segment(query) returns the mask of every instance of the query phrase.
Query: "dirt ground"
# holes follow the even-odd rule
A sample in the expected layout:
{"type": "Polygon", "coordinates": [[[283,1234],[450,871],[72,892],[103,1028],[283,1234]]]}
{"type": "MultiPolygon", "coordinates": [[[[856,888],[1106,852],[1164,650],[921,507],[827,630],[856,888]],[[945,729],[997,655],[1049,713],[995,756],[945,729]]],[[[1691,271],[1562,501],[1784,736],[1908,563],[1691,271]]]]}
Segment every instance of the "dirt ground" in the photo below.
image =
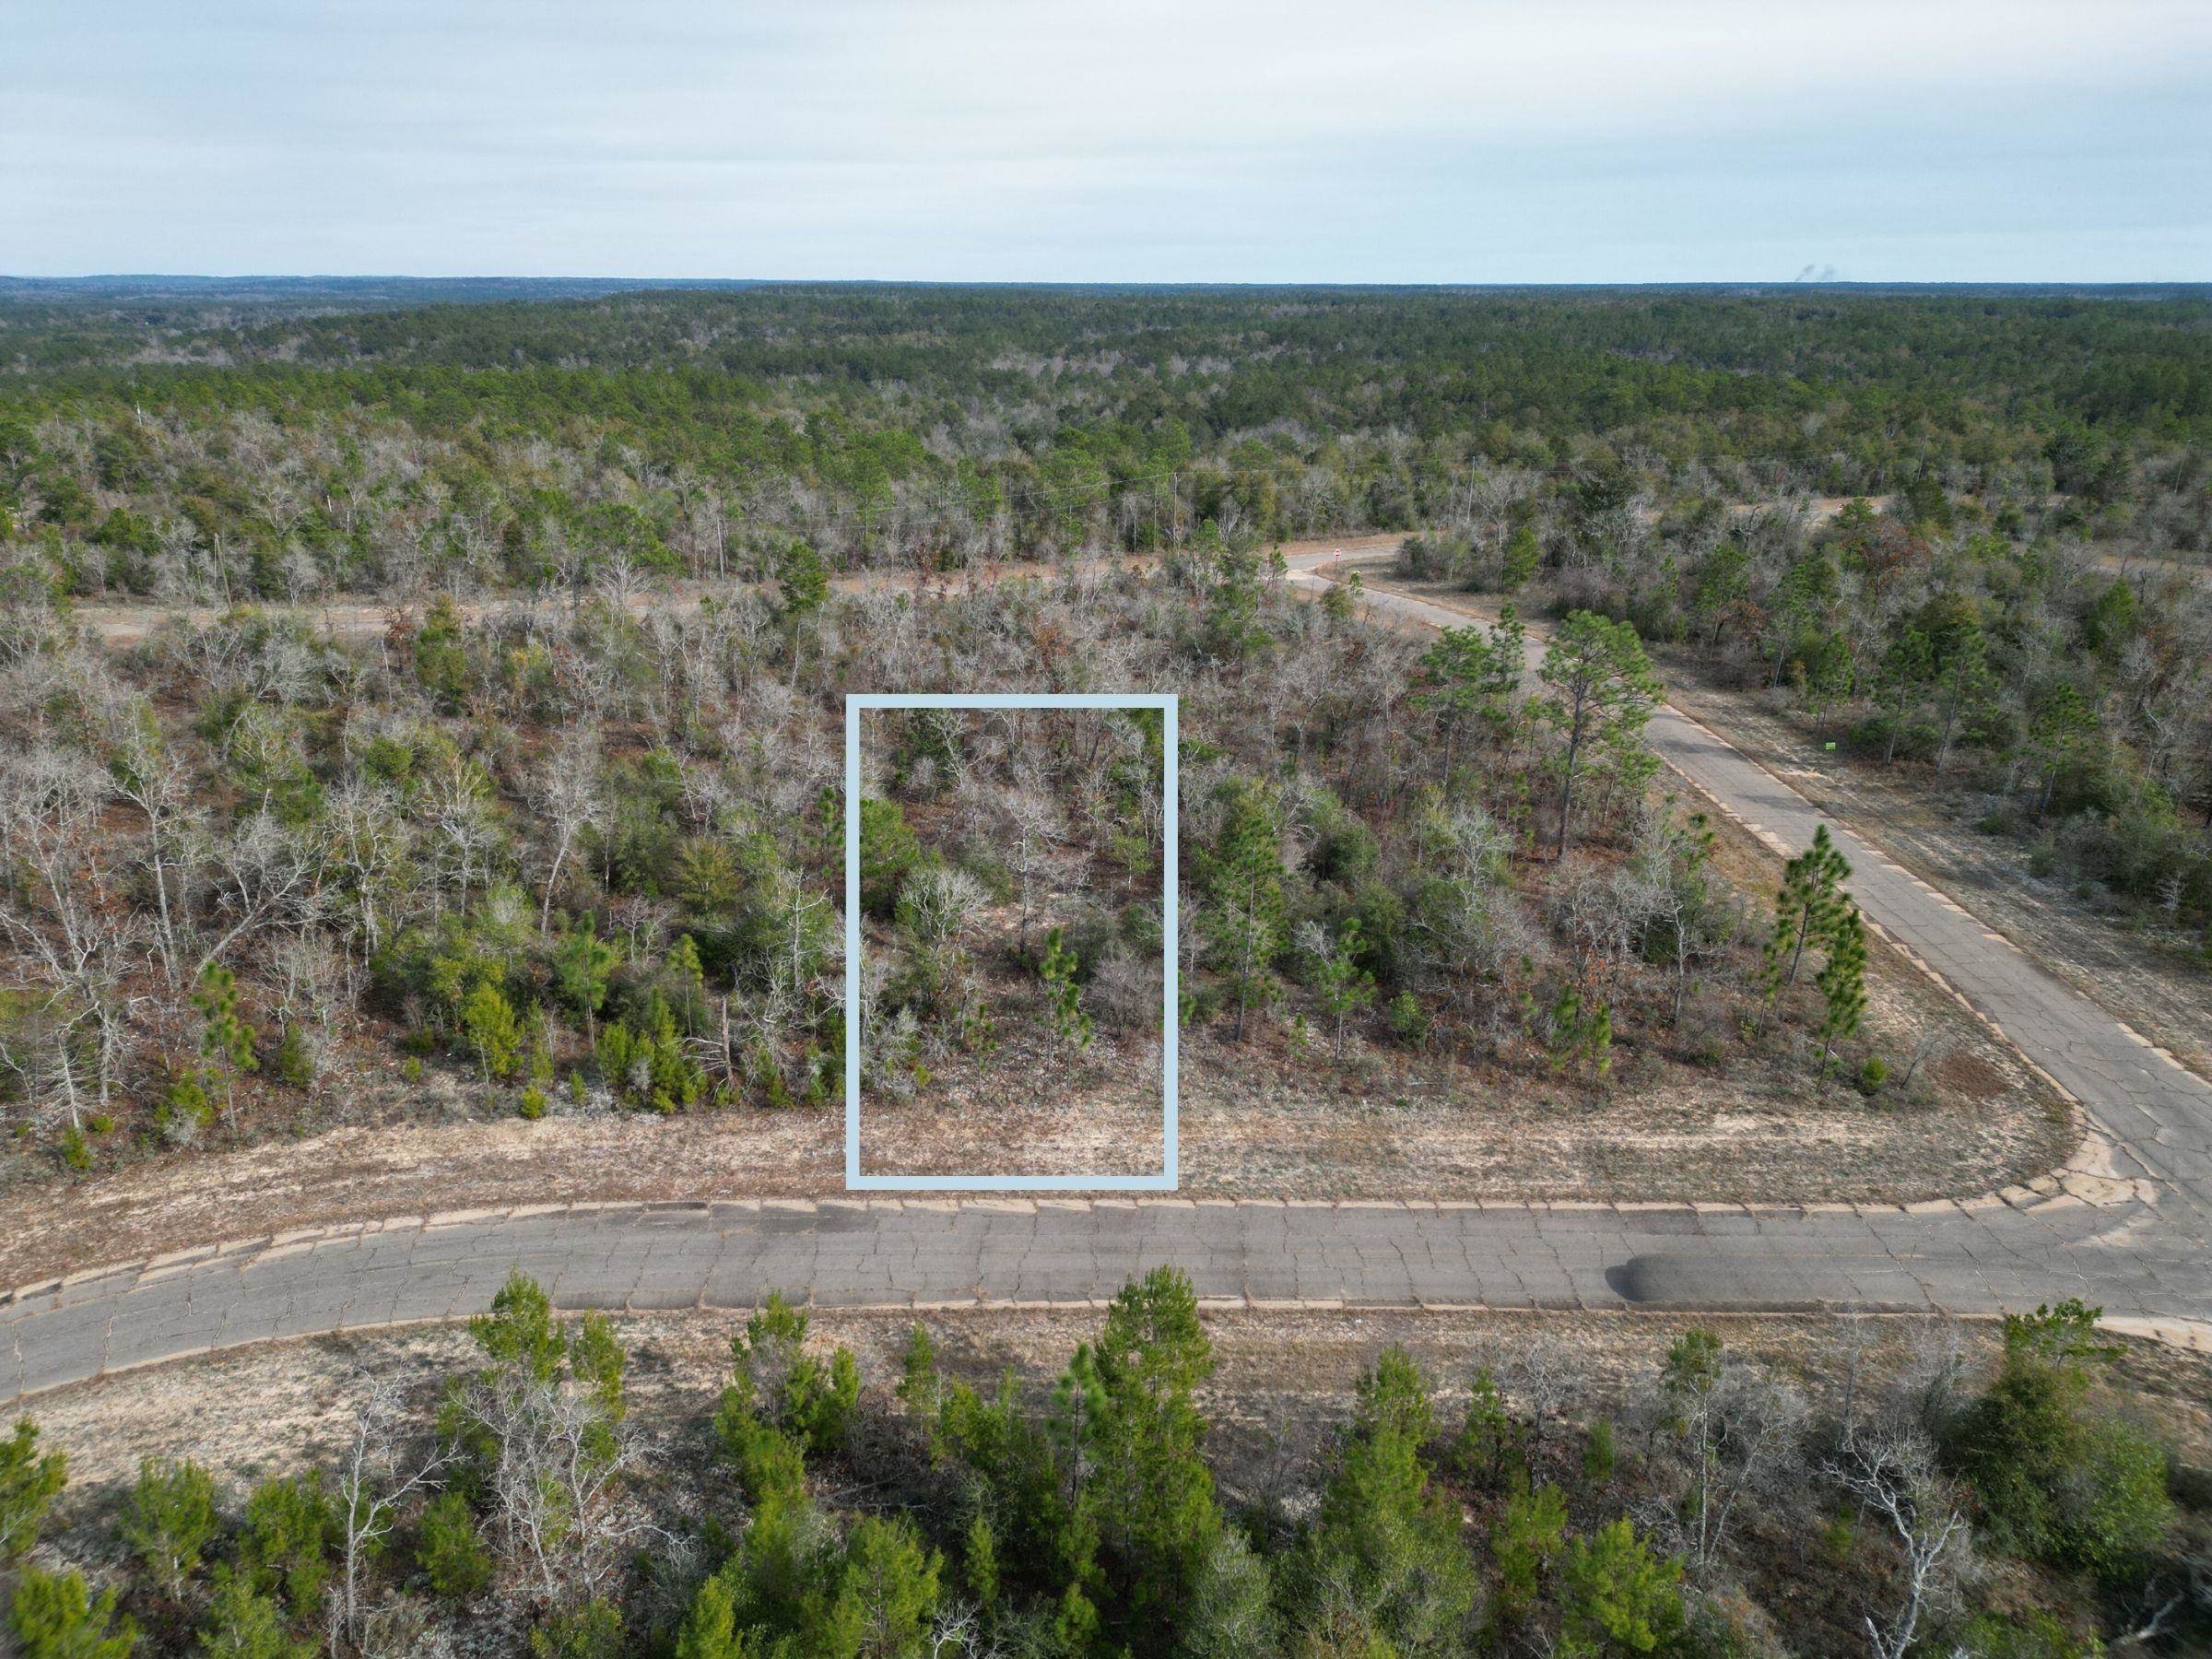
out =
{"type": "Polygon", "coordinates": [[[1159,1041],[1130,1043],[1129,1053],[1105,1052],[1076,1072],[1042,1032],[1033,1029],[1007,1043],[984,1077],[959,1068],[934,1083],[923,1098],[904,1102],[863,1100],[861,1161],[866,1174],[1107,1177],[1158,1176],[1165,1165],[1165,1115],[1159,1041]]]}
{"type": "MultiPolygon", "coordinates": [[[[2073,1119],[2016,1057],[1936,986],[1877,942],[1870,972],[1869,1030],[1893,1054],[1936,1040],[1919,1087],[1868,1100],[1785,1054],[1706,1066],[1624,1044],[1604,1088],[1528,1078],[1357,1043],[1342,1064],[1294,1047],[1279,1034],[1240,1046],[1223,1033],[1192,1032],[1182,1041],[1182,1191],[1212,1196],[1703,1199],[1770,1202],[1970,1195],[2029,1178],[2060,1162],[2079,1141],[2073,1119]]],[[[843,1190],[841,1112],[741,1110],[676,1117],[571,1109],[563,1096],[545,1120],[412,1122],[402,1116],[238,1149],[171,1154],[111,1173],[6,1195],[9,1223],[0,1234],[0,1284],[11,1285],[193,1244],[374,1217],[558,1202],[822,1194],[843,1190]]],[[[901,1169],[956,1163],[1007,1126],[955,1113],[912,1113],[871,1129],[871,1144],[901,1169]]],[[[1745,839],[1720,854],[1747,880],[1767,854],[1745,839]]],[[[436,1073],[422,1086],[462,1096],[467,1087],[436,1073]]]]}
{"type": "MultiPolygon", "coordinates": [[[[1692,1324],[1714,1330],[1731,1348],[1783,1371],[1816,1404],[1831,1404],[1854,1346],[1866,1375],[1908,1364],[1952,1330],[1931,1320],[1743,1316],[1697,1319],[1649,1314],[1234,1312],[1206,1313],[1218,1367],[1204,1396],[1226,1483],[1248,1492],[1270,1479],[1273,1466],[1312,1450],[1347,1407],[1356,1376],[1387,1345],[1407,1347],[1438,1389],[1446,1420],[1461,1406],[1477,1369],[1487,1364],[1524,1406],[1541,1395],[1565,1414],[1611,1411],[1636,1396],[1660,1370],[1668,1345],[1692,1324]]],[[[70,1453],[69,1509],[88,1507],[134,1477],[141,1456],[194,1457],[230,1488],[335,1456],[368,1386],[389,1378],[424,1404],[475,1352],[463,1326],[434,1326],[269,1344],[106,1379],[40,1397],[35,1415],[45,1441],[70,1453]]],[[[618,1319],[616,1329],[632,1355],[628,1384],[634,1416],[655,1440],[678,1442],[700,1430],[726,1378],[735,1316],[659,1314],[618,1319]]],[[[1098,1311],[963,1310],[927,1316],[947,1374],[985,1385],[1010,1366],[1026,1385],[1042,1391],[1079,1342],[1097,1336],[1098,1311]]],[[[2212,1453],[2212,1359],[2128,1340],[2115,1379],[2149,1409],[2183,1462],[2202,1466],[2212,1453]]],[[[810,1343],[851,1345],[859,1359],[866,1400],[888,1410],[911,1313],[821,1312],[811,1315],[810,1343]]],[[[1997,1347],[1994,1326],[1973,1322],[1956,1328],[1971,1364],[1987,1364],[1997,1347]]]]}
{"type": "MultiPolygon", "coordinates": [[[[420,616],[429,599],[396,602],[348,594],[313,603],[251,602],[251,607],[265,615],[296,617],[319,632],[341,639],[376,639],[420,616]]],[[[105,645],[121,648],[139,644],[169,622],[202,629],[223,618],[229,607],[97,600],[74,604],[69,614],[105,645]]],[[[1071,570],[1070,561],[1003,560],[961,570],[926,574],[888,571],[857,571],[831,579],[834,591],[852,594],[895,587],[946,594],[1005,580],[1057,578],[1071,570]]],[[[455,606],[463,620],[472,623],[534,615],[549,622],[569,611],[571,595],[559,594],[535,597],[498,596],[463,601],[455,606]]],[[[630,595],[629,608],[639,614],[665,609],[682,613],[697,610],[701,600],[747,585],[737,582],[685,581],[630,595]]],[[[1286,558],[1314,550],[1374,551],[1396,548],[1405,532],[1281,544],[1286,558]]],[[[1119,555],[1083,562],[1095,569],[1146,568],[1155,561],[1147,555],[1119,555]]]]}

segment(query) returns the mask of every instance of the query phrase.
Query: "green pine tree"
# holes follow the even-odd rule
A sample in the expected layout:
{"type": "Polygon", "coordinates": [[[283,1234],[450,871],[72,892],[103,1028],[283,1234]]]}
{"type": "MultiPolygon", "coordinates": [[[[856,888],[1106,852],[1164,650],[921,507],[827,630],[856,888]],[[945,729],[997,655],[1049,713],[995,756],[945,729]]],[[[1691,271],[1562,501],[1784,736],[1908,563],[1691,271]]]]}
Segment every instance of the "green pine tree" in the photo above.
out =
{"type": "Polygon", "coordinates": [[[270,1596],[256,1590],[250,1576],[220,1566],[215,1571],[215,1588],[196,1645],[203,1659],[309,1659],[317,1650],[312,1642],[294,1640],[287,1632],[282,1612],[270,1596]]]}
{"type": "Polygon", "coordinates": [[[37,1450],[38,1430],[29,1418],[18,1419],[12,1433],[0,1442],[0,1566],[20,1559],[35,1544],[53,1502],[66,1484],[66,1455],[59,1451],[41,1454],[37,1450]]]}
{"type": "Polygon", "coordinates": [[[203,1551],[217,1531],[218,1520],[212,1476],[195,1463],[150,1458],[142,1461],[139,1477],[116,1531],[158,1587],[171,1597],[179,1595],[200,1563],[203,1551]]]}
{"type": "Polygon", "coordinates": [[[1201,927],[1208,938],[1216,963],[1228,973],[1237,1002],[1236,1039],[1243,1041],[1248,1011],[1255,1002],[1265,1003],[1274,993],[1273,965],[1284,943],[1286,917],[1283,886],[1284,876],[1277,804],[1271,792],[1256,780],[1240,779],[1229,785],[1222,823],[1216,846],[1198,862],[1206,901],[1201,910],[1201,927]]]}
{"type": "Polygon", "coordinates": [[[1867,949],[1865,925],[1857,906],[1846,900],[1828,936],[1828,959],[1816,982],[1823,996],[1826,1007],[1820,1031],[1822,1041],[1821,1065],[1825,1069],[1836,1042],[1857,1033],[1868,1002],[1865,985],[1867,949]]]}
{"type": "Polygon", "coordinates": [[[1506,544],[1501,561],[1500,588],[1508,594],[1515,593],[1535,575],[1541,561],[1541,547],[1534,527],[1524,524],[1516,529],[1506,544]]]}
{"type": "Polygon", "coordinates": [[[1509,604],[1497,629],[1446,628],[1419,659],[1412,700],[1436,717],[1445,737],[1441,775],[1450,779],[1460,736],[1469,723],[1478,717],[1495,724],[1502,724],[1509,702],[1520,684],[1524,667],[1523,642],[1525,634],[1509,604]]]}
{"type": "Polygon", "coordinates": [[[1094,1036],[1094,1022],[1081,1006],[1082,991],[1077,980],[1080,964],[1077,953],[1065,943],[1063,928],[1054,925],[1046,935],[1046,949],[1040,971],[1046,987],[1054,1033],[1062,1041],[1079,1051],[1088,1048],[1094,1036]]]}
{"type": "Polygon", "coordinates": [[[1656,1557],[1628,1518],[1621,1516],[1569,1546],[1560,1569],[1562,1612],[1559,1653],[1571,1659],[1596,1659],[1602,1655],[1671,1652],[1685,1625],[1685,1610],[1680,1586],[1683,1564],[1677,1559],[1656,1557]]]}
{"type": "Polygon", "coordinates": [[[1465,1546],[1459,1505],[1432,1486],[1423,1453],[1436,1429],[1424,1379],[1411,1356],[1393,1347],[1361,1377],[1335,1473],[1324,1491],[1299,1577],[1317,1613],[1333,1603],[1357,1610],[1361,1634],[1349,1652],[1434,1653],[1461,1651],[1478,1586],[1473,1562],[1465,1546]]]}
{"type": "Polygon", "coordinates": [[[587,1041],[596,1043],[595,1018],[605,1003],[619,957],[613,946],[597,938],[594,923],[588,915],[580,926],[564,935],[554,951],[551,963],[556,985],[562,998],[585,1019],[587,1041]]]}
{"type": "Polygon", "coordinates": [[[1785,863],[1783,882],[1777,895],[1775,922],[1766,947],[1760,977],[1765,1004],[1760,1019],[1760,1030],[1781,994],[1795,982],[1806,947],[1824,939],[1850,900],[1841,885],[1851,875],[1850,864],[1834,845],[1826,824],[1821,824],[1806,852],[1785,863]]]}
{"type": "Polygon", "coordinates": [[[75,1571],[52,1574],[33,1569],[25,1571],[17,1585],[10,1606],[9,1627],[24,1659],[127,1659],[138,1644],[138,1630],[130,1617],[116,1618],[117,1592],[112,1587],[92,1597],[81,1575],[75,1571]]]}
{"type": "Polygon", "coordinates": [[[491,982],[478,982],[459,1011],[463,1035],[476,1055],[487,1081],[498,1082],[512,1076],[519,1063],[522,1041],[522,1027],[503,993],[491,982]]]}
{"type": "Polygon", "coordinates": [[[301,1477],[271,1478],[254,1490],[247,1502],[241,1560],[251,1568],[252,1589],[267,1594],[280,1588],[292,1618],[310,1626],[318,1625],[337,1525],[335,1512],[318,1471],[301,1477]]]}
{"type": "Polygon", "coordinates": [[[1657,703],[1662,688],[1634,626],[1583,610],[1571,613],[1552,637],[1538,675],[1552,692],[1535,706],[1540,719],[1554,731],[1558,747],[1549,765],[1559,781],[1558,820],[1555,856],[1563,856],[1568,843],[1577,786],[1591,753],[1639,748],[1641,735],[1657,703]]]}
{"type": "Polygon", "coordinates": [[[830,591],[829,571],[815,547],[801,539],[790,543],[779,562],[778,577],[780,594],[786,616],[795,620],[809,617],[826,603],[830,591]]]}
{"type": "Polygon", "coordinates": [[[1342,1055],[1347,1020],[1354,1014],[1373,1006],[1378,991],[1373,974],[1359,965],[1358,959],[1365,944],[1359,917],[1355,916],[1347,919],[1332,943],[1324,936],[1315,940],[1314,986],[1332,1022],[1333,1053],[1342,1055]]]}
{"type": "Polygon", "coordinates": [[[192,1000],[206,1020],[199,1053],[220,1066],[224,1074],[226,1119],[234,1119],[234,1080],[237,1074],[258,1070],[254,1030],[239,1013],[239,995],[235,975],[229,968],[212,962],[205,969],[192,1000]]]}

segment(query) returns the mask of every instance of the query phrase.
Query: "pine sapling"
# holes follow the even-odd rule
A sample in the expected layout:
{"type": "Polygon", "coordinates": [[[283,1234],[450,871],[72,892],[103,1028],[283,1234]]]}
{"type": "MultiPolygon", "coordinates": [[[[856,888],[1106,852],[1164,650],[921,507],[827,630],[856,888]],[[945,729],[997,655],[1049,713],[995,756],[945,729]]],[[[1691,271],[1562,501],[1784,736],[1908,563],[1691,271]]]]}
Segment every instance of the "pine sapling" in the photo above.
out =
{"type": "Polygon", "coordinates": [[[1854,1034],[1861,1026],[1867,1003],[1865,978],[1867,957],[1865,926],[1856,905],[1847,902],[1827,937],[1828,959],[1816,980],[1826,1004],[1820,1033],[1822,1039],[1821,1065],[1826,1070],[1835,1043],[1854,1034]]]}

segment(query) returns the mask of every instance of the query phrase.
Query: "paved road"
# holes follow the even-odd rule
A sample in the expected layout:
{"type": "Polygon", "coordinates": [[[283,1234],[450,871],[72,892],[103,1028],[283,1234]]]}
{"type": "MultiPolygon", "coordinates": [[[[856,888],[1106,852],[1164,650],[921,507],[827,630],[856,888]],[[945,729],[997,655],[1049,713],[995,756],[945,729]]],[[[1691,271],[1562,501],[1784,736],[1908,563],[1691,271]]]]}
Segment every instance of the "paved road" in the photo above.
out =
{"type": "MultiPolygon", "coordinates": [[[[2093,1132],[2075,1169],[2025,1189],[1967,1203],[1753,1211],[1732,1206],[1347,1205],[1151,1201],[714,1203],[543,1209],[405,1220],[200,1251],[26,1288],[0,1301],[0,1398],[219,1347],[339,1329],[453,1317],[481,1309],[511,1270],[531,1272],[568,1308],[746,1308],[778,1288],[828,1306],[1090,1302],[1152,1265],[1182,1266],[1207,1300],[1242,1303],[1771,1310],[1828,1306],[1986,1312],[2077,1293],[2144,1327],[2201,1345],[2212,1330],[2212,1087],[2171,1062],[1934,890],[1842,830],[1854,891],[1870,920],[1943,978],[2086,1108],[2093,1132]]],[[[1808,841],[1819,815],[1801,795],[1670,709],[1653,720],[1651,741],[1671,766],[1757,834],[1794,850],[1808,841]]],[[[1377,618],[1411,629],[1464,624],[1461,614],[1371,584],[1377,618]]],[[[1301,549],[1291,580],[1310,587],[1328,555],[1301,549]]]]}
{"type": "Polygon", "coordinates": [[[747,1309],[776,1288],[826,1307],[1089,1303],[1158,1263],[1183,1267],[1206,1300],[1241,1305],[1800,1309],[1827,1305],[1981,1312],[2077,1292],[2135,1315],[2154,1309],[2179,1322],[2212,1318],[2201,1265],[2157,1230],[2139,1235],[2140,1206],[2102,1206],[2064,1196],[2048,1202],[1757,1213],[1736,1208],[1065,1200],[768,1202],[563,1208],[390,1223],[160,1261],[43,1289],[0,1312],[0,1397],[182,1355],[276,1337],[445,1318],[482,1310],[512,1269],[536,1276],[563,1308],[747,1309]]]}
{"type": "MultiPolygon", "coordinates": [[[[1777,851],[1802,852],[1823,821],[1853,868],[1850,888],[1869,922],[1939,978],[2087,1110],[2112,1175],[2153,1205],[2162,1226],[2181,1230],[2201,1248],[2212,1231],[2212,1088],[2095,1004],[2077,994],[1943,894],[1904,869],[1703,725],[1669,706],[1659,709],[1648,728],[1648,739],[1661,758],[1693,786],[1777,851]]],[[[1425,631],[1470,623],[1465,614],[1371,581],[1365,590],[1375,619],[1425,631]]],[[[1331,556],[1306,552],[1290,561],[1294,581],[1309,586],[1324,581],[1331,556]]],[[[1532,669],[1542,659],[1544,641],[1532,628],[1527,650],[1532,669]]]]}

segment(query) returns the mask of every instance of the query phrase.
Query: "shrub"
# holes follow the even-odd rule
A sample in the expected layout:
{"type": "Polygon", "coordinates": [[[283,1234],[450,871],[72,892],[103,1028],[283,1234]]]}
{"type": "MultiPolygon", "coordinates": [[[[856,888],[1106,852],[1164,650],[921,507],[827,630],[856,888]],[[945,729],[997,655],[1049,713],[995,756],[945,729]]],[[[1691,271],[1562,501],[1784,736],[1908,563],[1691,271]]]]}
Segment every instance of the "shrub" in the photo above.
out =
{"type": "Polygon", "coordinates": [[[127,1659],[137,1644],[137,1629],[128,1616],[115,1621],[116,1592],[112,1588],[92,1598],[81,1575],[74,1571],[53,1575],[32,1569],[25,1572],[16,1589],[10,1606],[9,1624],[24,1659],[127,1659]]]}
{"type": "Polygon", "coordinates": [[[203,972],[192,1000],[206,1020],[199,1053],[223,1069],[228,1104],[236,1074],[257,1071],[256,1033],[241,1013],[235,975],[229,969],[211,963],[203,972]]]}
{"type": "Polygon", "coordinates": [[[301,1028],[295,1022],[288,1020],[283,1026],[279,1039],[271,1059],[270,1073],[278,1081],[289,1087],[305,1090],[314,1083],[316,1071],[314,1060],[301,1028]]]}
{"type": "Polygon", "coordinates": [[[461,1492],[450,1488],[431,1500],[423,1510],[417,1531],[416,1559],[436,1594],[450,1600],[461,1600],[478,1593],[489,1583],[493,1566],[490,1553],[480,1539],[468,1501],[461,1492]]]}
{"type": "Polygon", "coordinates": [[[312,1625],[318,1618],[337,1523],[319,1471],[300,1477],[271,1479],[257,1488],[247,1501],[241,1559],[252,1569],[254,1589],[267,1593],[280,1587],[293,1618],[312,1625]]]}
{"type": "Polygon", "coordinates": [[[217,1568],[215,1591],[198,1641],[198,1652],[207,1659],[310,1659],[316,1650],[312,1642],[293,1641],[286,1633],[281,1612],[271,1597],[256,1590],[251,1580],[226,1568],[217,1568]]]}
{"type": "Polygon", "coordinates": [[[201,1129],[212,1123],[216,1111],[198,1068],[186,1065],[175,1074],[155,1112],[155,1126],[173,1144],[185,1144],[201,1129]]]}
{"type": "Polygon", "coordinates": [[[1066,946],[1063,928],[1055,926],[1046,935],[1046,952],[1039,971],[1046,988],[1055,1035],[1065,1043],[1077,1050],[1088,1048],[1095,1033],[1092,1018],[1082,1007],[1083,990],[1078,981],[1081,961],[1076,951],[1066,946]]]}
{"type": "Polygon", "coordinates": [[[1591,1423],[1583,1458],[1583,1470],[1584,1480],[1594,1486],[1611,1480],[1617,1467],[1618,1456],[1614,1427],[1610,1419],[1599,1418],[1591,1423]]]}
{"type": "Polygon", "coordinates": [[[530,1634],[530,1650],[535,1659],[620,1659],[628,1651],[622,1616],[618,1606],[605,1598],[594,1598],[578,1607],[554,1612],[530,1634]]]}
{"type": "Polygon", "coordinates": [[[169,1594],[177,1595],[198,1566],[204,1547],[215,1533],[217,1521],[212,1478],[206,1470],[193,1463],[149,1458],[142,1462],[138,1479],[117,1531],[156,1584],[169,1594]]]}
{"type": "Polygon", "coordinates": [[[457,709],[467,689],[470,677],[465,625],[451,596],[441,594],[428,611],[423,627],[414,639],[415,669],[419,682],[445,709],[457,709]]]}
{"type": "Polygon", "coordinates": [[[1479,1485],[1496,1491],[1524,1481],[1526,1472],[1520,1426],[1509,1411],[1488,1366],[1479,1368],[1471,1387],[1469,1402],[1456,1448],[1456,1459],[1463,1473],[1479,1485]]]}
{"type": "Polygon", "coordinates": [[[1945,1435],[1947,1458],[1973,1487],[1983,1511],[1983,1535],[1996,1547],[2090,1573],[2105,1583],[2124,1583],[2137,1577],[2173,1520],[2163,1452],[2137,1430],[2097,1407],[2091,1399],[2092,1368],[2115,1353],[2094,1335],[2100,1312],[2073,1301],[2006,1319],[2005,1357],[1989,1389],[1958,1416],[1945,1435]]]}
{"type": "Polygon", "coordinates": [[[851,1349],[838,1346],[828,1366],[803,1349],[808,1318],[779,1293],[771,1293],[766,1304],[732,1340],[733,1382],[724,1397],[724,1412],[740,1409],[794,1435],[807,1452],[821,1453],[841,1445],[858,1398],[860,1378],[851,1349]]]}
{"type": "Polygon", "coordinates": [[[658,991],[653,991],[636,1024],[627,1020],[610,1023],[601,1033],[596,1055],[604,1081],[619,1100],[669,1113],[697,1103],[705,1092],[706,1075],[698,1061],[686,1051],[672,1009],[658,991]]]}
{"type": "Polygon", "coordinates": [[[2098,1639],[2077,1637],[2051,1614],[2038,1610],[2009,1618],[1995,1612],[1982,1612],[1967,1621],[1962,1639],[1956,1651],[1959,1659],[2100,1659],[2107,1650],[2098,1639]]]}
{"type": "Polygon", "coordinates": [[[806,1477],[805,1454],[798,1441],[761,1417],[742,1398],[739,1388],[726,1388],[714,1421],[716,1434],[747,1500],[757,1507],[802,1494],[806,1477]]]}
{"type": "Polygon", "coordinates": [[[900,892],[908,875],[924,857],[919,840],[905,821],[901,807],[895,802],[863,799],[860,809],[860,888],[862,907],[871,915],[887,919],[893,915],[900,892]]]}
{"type": "Polygon", "coordinates": [[[0,1441],[0,1565],[20,1559],[35,1543],[53,1501],[66,1484],[66,1455],[59,1451],[41,1455],[37,1452],[38,1430],[27,1417],[18,1420],[10,1436],[0,1441]]]}

